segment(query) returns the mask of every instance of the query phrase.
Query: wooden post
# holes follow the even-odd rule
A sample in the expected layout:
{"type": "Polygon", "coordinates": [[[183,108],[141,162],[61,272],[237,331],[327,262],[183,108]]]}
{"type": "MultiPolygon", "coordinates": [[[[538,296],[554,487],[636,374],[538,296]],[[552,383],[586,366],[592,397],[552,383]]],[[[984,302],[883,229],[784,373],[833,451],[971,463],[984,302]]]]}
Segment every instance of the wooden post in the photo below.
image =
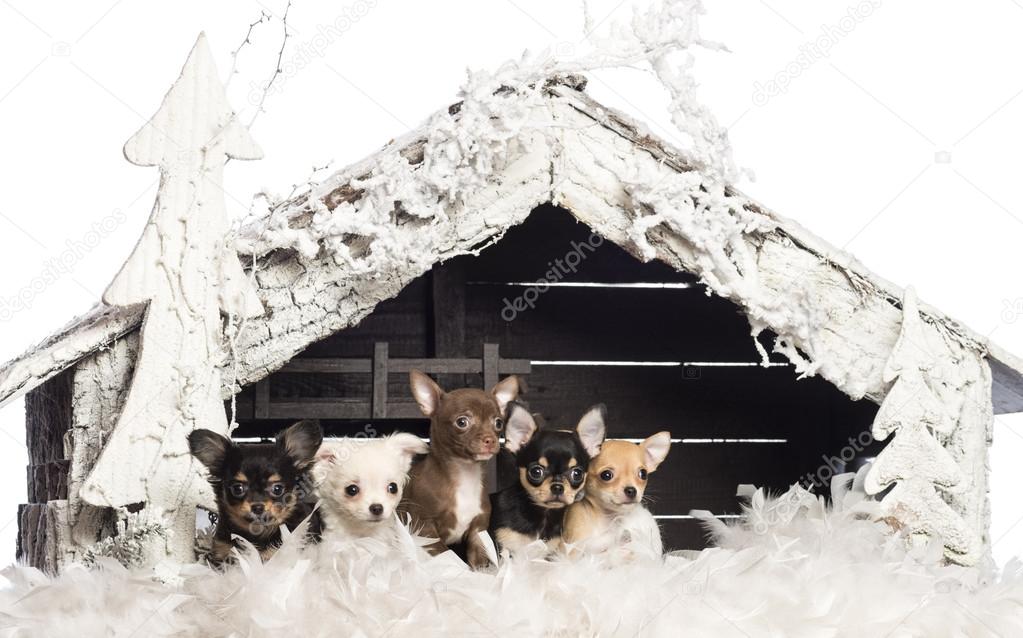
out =
{"type": "MultiPolygon", "coordinates": [[[[482,369],[483,374],[484,390],[488,391],[499,382],[499,369],[500,357],[498,344],[484,343],[482,369]]],[[[490,494],[497,491],[499,483],[497,473],[499,452],[487,462],[485,480],[490,494]]]]}
{"type": "Polygon", "coordinates": [[[499,369],[500,357],[498,344],[484,344],[482,372],[483,372],[483,381],[484,389],[488,390],[498,383],[499,379],[499,369]]]}
{"type": "Polygon", "coordinates": [[[269,376],[257,382],[255,387],[254,410],[255,419],[270,419],[270,405],[269,376]]]}
{"type": "MultiPolygon", "coordinates": [[[[458,358],[466,356],[465,339],[466,291],[464,262],[456,259],[434,267],[432,271],[432,317],[433,357],[438,358],[458,358]]],[[[443,387],[461,387],[465,385],[465,376],[453,374],[438,374],[437,381],[443,387]]]]}
{"type": "Polygon", "coordinates": [[[372,382],[371,417],[375,419],[382,419],[387,417],[388,371],[388,352],[389,348],[387,342],[377,342],[374,347],[372,382]]]}

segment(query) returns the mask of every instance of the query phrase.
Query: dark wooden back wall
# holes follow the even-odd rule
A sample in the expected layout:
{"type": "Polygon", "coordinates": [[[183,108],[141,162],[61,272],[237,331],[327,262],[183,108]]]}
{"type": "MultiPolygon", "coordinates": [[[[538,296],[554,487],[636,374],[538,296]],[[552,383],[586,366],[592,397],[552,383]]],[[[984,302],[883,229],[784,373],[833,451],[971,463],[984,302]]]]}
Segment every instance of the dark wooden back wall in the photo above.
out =
{"type": "MultiPolygon", "coordinates": [[[[660,519],[668,549],[701,548],[705,543],[700,525],[687,517],[691,509],[704,509],[726,517],[740,511],[735,486],[745,482],[780,491],[810,475],[825,476],[843,467],[843,450],[870,425],[877,407],[869,401],[854,402],[820,378],[798,380],[791,366],[775,355],[773,367],[761,367],[746,319],[731,302],[712,296],[691,276],[656,262],[643,264],[615,245],[592,237],[589,229],[555,206],[541,206],[523,223],[477,257],[464,256],[440,265],[375,310],[362,323],[310,346],[299,359],[372,358],[375,345],[386,341],[391,358],[481,358],[484,343],[497,344],[502,358],[530,361],[523,398],[552,425],[571,427],[589,406],[601,402],[608,406],[609,437],[639,439],[667,429],[675,440],[665,464],[650,478],[649,507],[660,519]],[[543,277],[555,281],[543,290],[526,285],[543,277]]],[[[296,372],[285,369],[239,395],[239,437],[265,437],[301,417],[322,417],[329,436],[407,430],[426,436],[427,421],[416,418],[405,373],[387,375],[388,413],[402,418],[378,419],[358,415],[373,391],[371,373],[296,372]]],[[[439,381],[444,387],[483,386],[482,374],[440,374],[439,381]]],[[[877,454],[876,444],[856,453],[859,458],[877,454]]],[[[768,345],[773,334],[760,337],[768,345]]]]}

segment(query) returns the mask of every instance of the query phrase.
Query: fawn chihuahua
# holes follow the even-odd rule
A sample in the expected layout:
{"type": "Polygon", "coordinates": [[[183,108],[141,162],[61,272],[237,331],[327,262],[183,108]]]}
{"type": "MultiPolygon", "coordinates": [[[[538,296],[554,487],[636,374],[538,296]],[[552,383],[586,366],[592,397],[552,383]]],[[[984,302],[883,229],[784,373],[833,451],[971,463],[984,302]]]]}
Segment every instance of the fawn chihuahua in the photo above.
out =
{"type": "Polygon", "coordinates": [[[519,394],[519,381],[513,376],[500,381],[488,392],[476,389],[461,389],[445,392],[431,378],[416,370],[411,370],[410,377],[412,393],[424,415],[430,418],[430,451],[426,458],[412,467],[409,484],[398,512],[410,514],[412,529],[421,535],[440,540],[427,548],[433,554],[441,553],[449,546],[464,543],[468,562],[474,568],[485,567],[490,561],[478,534],[487,530],[490,516],[490,503],[485,483],[484,463],[497,453],[506,405],[519,394]]]}
{"type": "Polygon", "coordinates": [[[662,541],[655,519],[641,503],[650,473],[654,472],[667,455],[671,445],[670,432],[658,432],[637,445],[621,440],[605,441],[599,454],[590,461],[584,498],[570,507],[566,514],[563,540],[587,553],[596,553],[612,549],[625,543],[631,543],[631,547],[656,556],[662,554],[662,541]]]}

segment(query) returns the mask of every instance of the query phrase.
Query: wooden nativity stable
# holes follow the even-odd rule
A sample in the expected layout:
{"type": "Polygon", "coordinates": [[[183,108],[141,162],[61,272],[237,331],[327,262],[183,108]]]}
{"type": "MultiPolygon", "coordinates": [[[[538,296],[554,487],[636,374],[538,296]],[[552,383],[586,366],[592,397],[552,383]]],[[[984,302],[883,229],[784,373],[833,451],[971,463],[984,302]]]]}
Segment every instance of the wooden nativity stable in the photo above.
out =
{"type": "MultiPolygon", "coordinates": [[[[848,255],[714,179],[634,119],[594,102],[577,76],[515,86],[491,78],[463,91],[464,99],[370,157],[329,177],[243,226],[236,247],[266,312],[244,321],[220,364],[225,411],[237,410],[237,439],[264,439],[299,418],[321,418],[328,436],[372,435],[401,429],[425,435],[427,427],[407,389],[407,372],[414,367],[434,374],[444,387],[488,386],[507,374],[520,375],[528,389],[523,398],[552,425],[569,426],[595,402],[608,405],[609,437],[638,439],[667,428],[673,436],[672,452],[651,481],[649,506],[659,519],[668,549],[702,548],[705,536],[690,510],[708,510],[724,518],[739,512],[736,485],[750,483],[780,491],[795,482],[826,484],[830,476],[875,458],[868,485],[885,498],[886,511],[915,533],[942,536],[949,559],[970,565],[986,557],[988,540],[987,462],[993,414],[1023,411],[1023,362],[873,273],[848,255]],[[898,405],[884,399],[898,389],[898,405]]],[[[144,307],[100,305],[0,370],[0,403],[25,395],[29,466],[27,503],[19,508],[19,559],[51,571],[95,553],[104,539],[133,531],[124,521],[147,513],[147,501],[114,507],[83,490],[118,420],[134,373],[144,307]]],[[[184,562],[193,558],[167,544],[166,557],[184,562]]],[[[500,470],[495,485],[510,479],[500,470]]]]}

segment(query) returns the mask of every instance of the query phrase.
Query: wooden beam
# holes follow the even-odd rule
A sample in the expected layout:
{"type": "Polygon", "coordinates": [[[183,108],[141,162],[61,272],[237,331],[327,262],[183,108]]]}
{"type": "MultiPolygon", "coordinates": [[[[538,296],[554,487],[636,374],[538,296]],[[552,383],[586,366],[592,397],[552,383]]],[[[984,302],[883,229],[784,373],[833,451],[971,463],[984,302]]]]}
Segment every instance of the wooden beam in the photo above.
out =
{"type": "Polygon", "coordinates": [[[375,344],[373,362],[373,380],[371,404],[371,414],[373,419],[382,419],[387,417],[388,363],[388,342],[380,342],[375,344]]]}
{"type": "MultiPolygon", "coordinates": [[[[275,402],[270,405],[269,419],[295,419],[310,418],[333,419],[368,419],[373,418],[369,399],[306,399],[296,398],[280,402],[275,402]]],[[[387,419],[405,419],[424,418],[415,401],[389,402],[387,409],[387,419]]]]}
{"type": "MultiPolygon", "coordinates": [[[[406,373],[412,369],[434,374],[452,373],[457,374],[481,374],[483,370],[483,362],[479,359],[449,358],[390,358],[388,365],[390,373],[406,373]]],[[[369,374],[373,372],[372,359],[311,358],[309,359],[294,359],[282,368],[281,372],[310,373],[360,373],[369,374]]],[[[531,370],[531,362],[527,359],[500,359],[497,365],[499,374],[529,374],[531,370]]]]}
{"type": "Polygon", "coordinates": [[[290,361],[281,368],[281,372],[310,373],[334,373],[338,374],[349,373],[372,373],[372,359],[334,358],[298,358],[290,361]]]}

